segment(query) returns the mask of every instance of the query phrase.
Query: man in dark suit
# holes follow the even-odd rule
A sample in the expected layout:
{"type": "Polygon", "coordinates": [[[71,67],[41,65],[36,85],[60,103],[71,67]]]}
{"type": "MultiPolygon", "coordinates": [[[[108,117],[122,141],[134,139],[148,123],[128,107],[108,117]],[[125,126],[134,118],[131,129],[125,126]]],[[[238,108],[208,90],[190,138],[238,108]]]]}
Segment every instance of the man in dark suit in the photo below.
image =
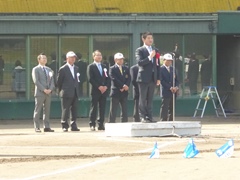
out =
{"type": "Polygon", "coordinates": [[[131,79],[133,87],[133,91],[134,107],[133,118],[134,122],[140,122],[139,111],[139,89],[137,81],[136,83],[138,71],[139,67],[138,69],[138,64],[133,65],[130,69],[130,71],[131,79]]]}
{"type": "Polygon", "coordinates": [[[127,107],[127,103],[128,91],[131,80],[131,78],[128,67],[123,65],[124,63],[124,57],[122,53],[117,53],[114,55],[115,65],[111,66],[109,71],[109,75],[111,79],[111,90],[110,95],[111,99],[110,104],[109,123],[115,123],[117,112],[118,106],[120,102],[121,110],[121,122],[128,122],[128,118],[127,111],[128,111],[127,107]]]}
{"type": "Polygon", "coordinates": [[[88,79],[91,85],[91,94],[92,98],[91,100],[90,119],[89,126],[90,124],[90,129],[91,131],[95,131],[96,121],[97,120],[98,126],[98,130],[105,130],[104,123],[106,100],[108,94],[108,90],[110,85],[110,79],[108,74],[107,67],[101,63],[102,59],[102,55],[100,51],[98,50],[97,50],[93,52],[93,56],[94,62],[89,65],[87,69],[87,73],[88,79]],[[97,118],[97,111],[99,107],[99,116],[98,121],[97,118]]]}
{"type": "Polygon", "coordinates": [[[176,72],[171,65],[173,60],[173,59],[172,55],[167,53],[163,56],[164,60],[164,64],[161,66],[160,71],[160,79],[162,87],[162,100],[161,113],[160,111],[161,117],[161,121],[172,121],[173,119],[173,94],[175,95],[178,89],[178,85],[179,85],[177,78],[176,72]]]}
{"type": "Polygon", "coordinates": [[[205,86],[210,86],[210,83],[212,75],[212,61],[209,59],[211,58],[206,55],[204,55],[205,59],[202,63],[201,68],[201,77],[202,89],[205,86]]]}
{"type": "Polygon", "coordinates": [[[197,95],[197,85],[199,70],[199,62],[197,58],[196,60],[196,55],[194,52],[191,56],[188,69],[188,74],[187,78],[189,82],[190,94],[193,95],[197,95]]]}
{"type": "Polygon", "coordinates": [[[160,85],[160,80],[159,73],[160,69],[159,64],[160,64],[159,59],[158,60],[155,56],[157,52],[158,53],[156,48],[152,47],[153,41],[153,37],[152,33],[148,32],[146,32],[142,34],[142,40],[144,44],[143,46],[136,49],[136,53],[135,54],[136,58],[136,62],[137,62],[139,66],[138,77],[137,75],[137,80],[139,87],[139,110],[140,114],[141,122],[145,123],[152,122],[156,122],[153,120],[152,113],[152,104],[153,96],[156,85],[160,85]]]}
{"type": "Polygon", "coordinates": [[[80,53],[76,53],[77,57],[78,57],[78,61],[74,64],[78,67],[80,76],[79,77],[80,82],[79,83],[79,93],[80,97],[83,96],[83,85],[87,78],[86,75],[87,77],[87,72],[86,74],[87,68],[87,63],[82,60],[82,54],[80,53]]]}
{"type": "Polygon", "coordinates": [[[79,79],[78,67],[74,65],[75,59],[76,59],[76,55],[73,51],[69,51],[66,55],[66,64],[62,66],[59,70],[57,80],[57,84],[59,92],[61,99],[62,115],[61,120],[63,132],[67,132],[69,127],[68,120],[70,116],[70,109],[71,111],[71,131],[80,131],[77,126],[76,122],[77,118],[77,107],[79,95],[78,87],[79,79]]]}

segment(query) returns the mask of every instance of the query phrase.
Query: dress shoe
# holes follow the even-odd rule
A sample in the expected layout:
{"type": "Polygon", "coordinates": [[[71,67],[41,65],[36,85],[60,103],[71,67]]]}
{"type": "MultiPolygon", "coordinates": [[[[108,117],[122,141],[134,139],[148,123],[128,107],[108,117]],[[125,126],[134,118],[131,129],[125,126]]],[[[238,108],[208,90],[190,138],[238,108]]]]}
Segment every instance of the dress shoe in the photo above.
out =
{"type": "Polygon", "coordinates": [[[44,132],[53,132],[55,131],[50,128],[44,128],[44,132]]]}
{"type": "Polygon", "coordinates": [[[100,125],[98,128],[98,131],[103,130],[104,132],[105,128],[104,125],[100,125]]]}
{"type": "Polygon", "coordinates": [[[154,119],[147,116],[146,119],[152,123],[156,123],[157,121],[154,120],[154,119]]]}
{"type": "Polygon", "coordinates": [[[90,129],[91,131],[95,131],[95,127],[93,126],[91,126],[90,129]]]}
{"type": "Polygon", "coordinates": [[[144,123],[151,123],[148,119],[144,118],[141,118],[141,122],[144,123]]]}
{"type": "Polygon", "coordinates": [[[62,132],[68,132],[68,129],[66,128],[61,129],[64,131],[62,132]]]}
{"type": "Polygon", "coordinates": [[[80,131],[80,129],[76,128],[71,128],[71,131],[80,131]]]}
{"type": "Polygon", "coordinates": [[[40,133],[41,133],[41,131],[38,127],[37,129],[36,127],[35,132],[40,133]]]}

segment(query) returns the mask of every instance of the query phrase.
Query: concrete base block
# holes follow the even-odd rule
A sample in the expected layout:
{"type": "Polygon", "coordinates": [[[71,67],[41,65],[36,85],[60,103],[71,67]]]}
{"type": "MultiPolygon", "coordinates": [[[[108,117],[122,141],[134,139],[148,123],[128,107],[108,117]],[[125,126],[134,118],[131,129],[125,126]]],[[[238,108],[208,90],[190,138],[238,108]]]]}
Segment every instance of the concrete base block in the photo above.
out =
{"type": "Polygon", "coordinates": [[[137,137],[143,137],[160,136],[164,136],[171,135],[171,133],[174,133],[181,136],[191,136],[200,135],[201,133],[201,122],[199,121],[170,121],[166,122],[148,123],[135,122],[123,123],[106,123],[105,126],[105,135],[110,137],[113,136],[137,137]]]}

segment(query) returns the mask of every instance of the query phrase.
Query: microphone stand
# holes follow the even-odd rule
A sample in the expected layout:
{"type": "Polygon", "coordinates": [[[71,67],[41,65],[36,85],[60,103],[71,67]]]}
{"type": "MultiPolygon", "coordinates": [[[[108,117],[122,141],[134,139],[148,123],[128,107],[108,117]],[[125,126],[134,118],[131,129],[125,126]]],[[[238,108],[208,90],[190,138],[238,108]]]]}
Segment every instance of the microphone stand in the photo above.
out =
{"type": "MultiPolygon", "coordinates": [[[[173,128],[171,133],[169,134],[162,135],[162,137],[179,137],[179,138],[183,137],[175,133],[175,125],[173,124],[172,126],[172,128],[173,128]]],[[[175,96],[176,98],[175,93],[172,93],[173,99],[173,123],[176,121],[175,120],[175,96]]],[[[172,62],[173,68],[173,87],[175,87],[175,58],[173,58],[173,64],[172,62]]]]}

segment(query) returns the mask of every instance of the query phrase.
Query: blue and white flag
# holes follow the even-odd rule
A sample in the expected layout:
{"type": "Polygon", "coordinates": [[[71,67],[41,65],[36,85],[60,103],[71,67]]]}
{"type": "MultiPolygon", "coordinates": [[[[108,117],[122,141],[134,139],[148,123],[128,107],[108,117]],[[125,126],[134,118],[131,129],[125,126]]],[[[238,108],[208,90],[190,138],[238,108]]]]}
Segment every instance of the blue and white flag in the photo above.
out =
{"type": "Polygon", "coordinates": [[[234,142],[232,138],[231,140],[230,140],[221,147],[218,149],[217,149],[215,153],[216,153],[218,157],[223,158],[228,158],[232,156],[234,151],[234,142]]]}
{"type": "Polygon", "coordinates": [[[188,158],[192,158],[196,156],[199,152],[196,147],[196,146],[193,141],[193,139],[190,139],[190,140],[187,146],[184,151],[183,157],[188,158]]]}
{"type": "Polygon", "coordinates": [[[155,159],[160,157],[160,152],[159,151],[157,142],[156,142],[153,149],[151,154],[149,158],[152,159],[154,159],[155,157],[155,159]]]}

